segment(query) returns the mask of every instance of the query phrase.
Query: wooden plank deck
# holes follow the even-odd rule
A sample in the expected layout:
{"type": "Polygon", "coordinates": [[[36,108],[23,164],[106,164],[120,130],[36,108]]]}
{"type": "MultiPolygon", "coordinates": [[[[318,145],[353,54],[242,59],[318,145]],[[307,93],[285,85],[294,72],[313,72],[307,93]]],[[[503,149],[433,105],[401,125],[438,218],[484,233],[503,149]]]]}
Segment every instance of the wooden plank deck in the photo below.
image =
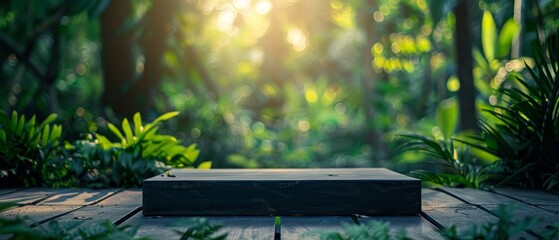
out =
{"type": "MultiPolygon", "coordinates": [[[[479,224],[497,220],[495,209],[496,204],[509,202],[517,205],[517,210],[513,217],[512,221],[518,220],[526,216],[542,216],[545,223],[520,235],[529,239],[537,239],[538,235],[551,223],[559,221],[559,193],[513,189],[499,189],[495,192],[467,189],[442,188],[432,189],[423,188],[422,193],[422,214],[407,216],[363,216],[359,215],[347,216],[285,216],[281,218],[281,231],[282,239],[317,239],[318,235],[311,232],[316,231],[340,231],[343,224],[365,224],[376,219],[391,223],[391,231],[395,232],[404,229],[410,238],[419,239],[440,239],[436,230],[454,225],[460,229],[471,223],[479,224]]],[[[186,231],[185,221],[192,220],[192,216],[185,217],[175,216],[162,217],[154,216],[144,216],[141,211],[142,197],[142,189],[105,189],[101,190],[81,189],[43,189],[0,189],[0,202],[16,202],[17,205],[0,213],[0,217],[11,218],[27,214],[33,222],[29,222],[30,225],[44,224],[52,220],[63,221],[90,221],[98,219],[108,219],[117,225],[133,225],[139,227],[138,233],[142,236],[149,236],[159,239],[180,239],[180,235],[173,230],[186,231]]],[[[225,227],[220,231],[229,233],[228,239],[273,239],[275,219],[271,216],[212,216],[207,218],[212,222],[221,223],[225,227]]],[[[9,236],[0,236],[1,240],[9,236]]]]}

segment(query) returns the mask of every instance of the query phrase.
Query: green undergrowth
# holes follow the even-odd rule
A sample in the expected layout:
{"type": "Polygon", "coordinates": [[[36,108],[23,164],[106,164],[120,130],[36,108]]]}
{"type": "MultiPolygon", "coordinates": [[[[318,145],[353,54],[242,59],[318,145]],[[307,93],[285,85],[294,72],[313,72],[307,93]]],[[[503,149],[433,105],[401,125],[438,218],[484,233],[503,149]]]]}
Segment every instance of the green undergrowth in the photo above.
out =
{"type": "Polygon", "coordinates": [[[107,136],[96,133],[83,133],[84,139],[71,142],[62,140],[63,127],[54,123],[57,115],[51,115],[42,121],[38,121],[35,116],[29,118],[14,111],[11,115],[0,113],[0,186],[21,187],[45,186],[54,187],[128,187],[141,185],[142,180],[156,175],[173,168],[183,168],[187,167],[210,168],[211,162],[196,163],[200,151],[194,145],[184,146],[175,137],[159,133],[159,124],[178,115],[178,112],[165,113],[149,123],[144,123],[139,113],[135,114],[131,122],[126,118],[117,126],[109,123],[108,127],[112,136],[107,136]]]}
{"type": "Polygon", "coordinates": [[[435,136],[431,137],[415,133],[402,133],[396,136],[396,140],[405,151],[421,152],[429,156],[440,166],[437,171],[412,171],[412,175],[433,183],[454,187],[489,188],[506,186],[541,189],[559,188],[559,116],[559,37],[559,32],[546,39],[545,45],[536,44],[532,45],[533,67],[525,62],[527,73],[508,80],[493,91],[496,101],[491,106],[487,106],[481,110],[478,125],[481,132],[472,134],[462,134],[449,131],[443,136],[435,136]]]}

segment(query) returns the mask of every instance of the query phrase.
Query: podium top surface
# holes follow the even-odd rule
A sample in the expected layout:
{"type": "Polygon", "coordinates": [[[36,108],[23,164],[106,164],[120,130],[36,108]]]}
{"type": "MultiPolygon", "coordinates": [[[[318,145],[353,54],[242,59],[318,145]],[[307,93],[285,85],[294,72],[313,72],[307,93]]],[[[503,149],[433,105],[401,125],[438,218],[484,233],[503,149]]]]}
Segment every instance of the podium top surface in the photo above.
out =
{"type": "Polygon", "coordinates": [[[163,181],[167,182],[178,181],[418,181],[420,180],[383,168],[308,168],[290,169],[287,168],[283,169],[211,169],[207,170],[191,169],[175,169],[170,171],[171,175],[163,174],[144,180],[145,183],[163,181]]]}

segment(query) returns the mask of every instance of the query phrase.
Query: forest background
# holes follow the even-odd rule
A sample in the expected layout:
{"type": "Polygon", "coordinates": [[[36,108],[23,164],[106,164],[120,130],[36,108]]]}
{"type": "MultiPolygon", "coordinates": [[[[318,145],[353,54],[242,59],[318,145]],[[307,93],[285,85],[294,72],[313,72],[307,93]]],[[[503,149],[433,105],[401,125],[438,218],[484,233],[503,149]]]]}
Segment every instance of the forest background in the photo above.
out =
{"type": "MultiPolygon", "coordinates": [[[[149,121],[166,112],[177,111],[181,114],[167,121],[159,129],[161,133],[174,136],[184,146],[195,144],[200,150],[196,164],[211,160],[213,168],[235,167],[254,168],[287,167],[386,167],[402,172],[422,168],[445,171],[425,161],[428,156],[402,150],[394,139],[400,132],[413,131],[440,140],[463,134],[480,132],[479,119],[491,122],[492,116],[481,109],[497,109],[503,102],[498,88],[516,85],[515,79],[528,77],[526,66],[534,66],[530,42],[543,43],[559,25],[559,1],[549,0],[345,0],[172,0],[167,1],[129,0],[11,0],[0,2],[0,108],[9,116],[12,111],[42,119],[56,112],[56,122],[64,127],[61,138],[71,142],[100,134],[118,142],[118,136],[112,135],[108,123],[120,123],[125,116],[130,120],[137,111],[149,121]]],[[[472,149],[473,154],[490,164],[495,156],[472,149]]]]}

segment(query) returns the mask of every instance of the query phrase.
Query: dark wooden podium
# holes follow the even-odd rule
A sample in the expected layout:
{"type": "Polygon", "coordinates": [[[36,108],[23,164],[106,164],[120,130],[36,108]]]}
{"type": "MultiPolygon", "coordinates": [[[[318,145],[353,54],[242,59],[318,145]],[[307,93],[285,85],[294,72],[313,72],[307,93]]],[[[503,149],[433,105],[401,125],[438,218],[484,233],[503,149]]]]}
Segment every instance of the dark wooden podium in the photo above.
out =
{"type": "Polygon", "coordinates": [[[179,169],[170,171],[171,175],[165,174],[144,180],[143,191],[143,214],[148,216],[159,215],[195,215],[199,216],[232,215],[274,215],[278,216],[295,215],[406,215],[421,213],[421,181],[383,168],[345,168],[343,169],[215,169],[207,170],[179,169]]]}

